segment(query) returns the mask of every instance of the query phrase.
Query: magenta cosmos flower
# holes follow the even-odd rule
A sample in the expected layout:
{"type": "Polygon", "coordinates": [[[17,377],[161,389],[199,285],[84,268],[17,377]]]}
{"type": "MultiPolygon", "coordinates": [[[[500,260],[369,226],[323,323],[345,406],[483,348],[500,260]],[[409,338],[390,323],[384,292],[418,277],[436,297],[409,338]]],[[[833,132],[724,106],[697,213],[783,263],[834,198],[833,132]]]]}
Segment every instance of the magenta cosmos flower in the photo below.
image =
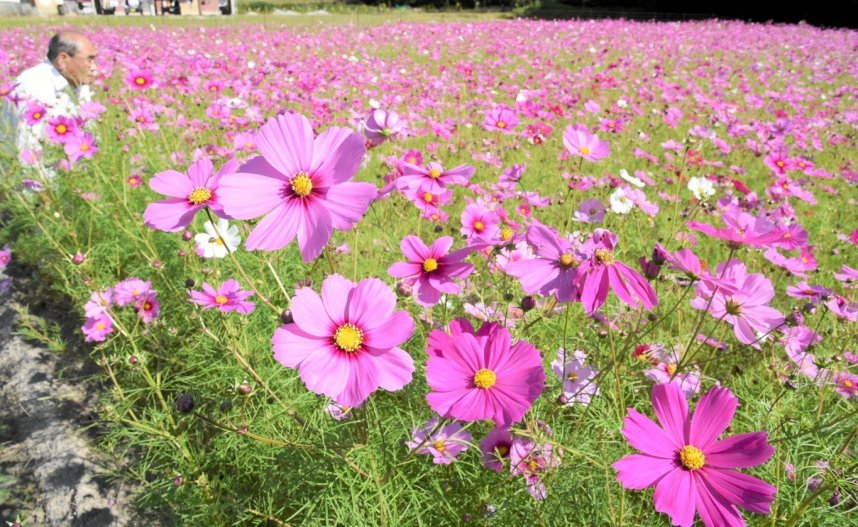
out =
{"type": "Polygon", "coordinates": [[[230,219],[223,212],[219,194],[220,181],[224,174],[237,170],[238,162],[233,160],[225,164],[217,174],[213,174],[214,170],[212,163],[208,158],[203,157],[191,165],[185,174],[170,170],[158,173],[149,183],[150,187],[158,193],[168,196],[170,198],[149,204],[143,215],[146,226],[162,231],[173,232],[180,230],[190,224],[198,211],[206,207],[218,216],[230,219]]]}
{"type": "Polygon", "coordinates": [[[515,113],[510,109],[505,107],[499,106],[487,112],[482,126],[489,131],[497,131],[507,134],[511,134],[518,123],[518,119],[515,113]]]}
{"type": "Polygon", "coordinates": [[[563,137],[563,141],[566,148],[572,155],[579,156],[588,161],[594,162],[607,157],[610,155],[610,148],[607,142],[599,140],[598,136],[570,126],[564,131],[563,137]]]}
{"type": "Polygon", "coordinates": [[[405,236],[400,245],[401,250],[409,261],[393,263],[387,271],[391,276],[402,279],[414,288],[417,303],[426,307],[434,306],[439,300],[441,293],[458,294],[461,288],[452,280],[465,278],[473,272],[474,266],[461,261],[470,254],[472,247],[467,247],[448,254],[454,240],[447,236],[438,239],[429,247],[415,235],[405,236]]]}
{"type": "Polygon", "coordinates": [[[430,162],[425,166],[421,166],[408,162],[400,164],[401,175],[395,181],[396,187],[410,197],[428,191],[439,195],[450,185],[466,185],[475,172],[475,167],[467,165],[461,165],[446,171],[440,163],[430,162]]]}
{"type": "Polygon", "coordinates": [[[718,436],[729,426],[739,401],[727,388],[714,387],[701,398],[693,417],[689,417],[687,402],[678,384],[670,383],[653,386],[652,403],[661,427],[645,416],[630,408],[622,433],[631,446],[642,452],[624,457],[612,466],[618,472],[617,479],[626,489],[639,490],[655,485],[654,501],[656,510],[669,515],[674,525],[691,527],[697,511],[705,527],[744,526],[745,522],[736,505],[755,513],[768,514],[777,489],[764,481],[734,470],[756,466],[766,462],[774,452],[765,432],[746,433],[718,440],[718,436]]]}
{"type": "Polygon", "coordinates": [[[574,278],[577,266],[580,260],[575,249],[570,241],[560,237],[552,228],[539,224],[533,224],[527,229],[526,240],[529,246],[533,248],[536,258],[521,260],[507,264],[507,273],[520,281],[523,290],[528,293],[537,293],[545,297],[556,295],[558,302],[570,302],[576,299],[577,292],[574,283],[574,278]]]}
{"type": "Polygon", "coordinates": [[[369,395],[380,387],[388,391],[397,391],[410,382],[414,368],[412,357],[398,347],[413,334],[414,322],[406,311],[395,311],[396,297],[392,290],[380,280],[373,278],[365,279],[356,284],[337,274],[328,276],[323,282],[321,298],[314,290],[305,287],[296,292],[291,305],[294,322],[280,327],[273,336],[274,357],[285,367],[298,369],[301,378],[309,390],[329,397],[342,406],[359,406],[369,395]]]}
{"type": "Polygon", "coordinates": [[[224,313],[232,311],[236,311],[242,314],[250,314],[255,308],[255,303],[245,300],[254,294],[252,291],[241,291],[239,283],[233,279],[228,279],[216,290],[206,282],[202,284],[203,292],[195,291],[189,291],[189,301],[197,304],[206,309],[216,308],[220,311],[224,313]]]}
{"type": "Polygon", "coordinates": [[[584,243],[581,250],[588,257],[578,267],[575,278],[583,307],[587,313],[593,313],[606,302],[609,289],[612,289],[623,302],[636,308],[639,302],[647,310],[651,310],[659,303],[655,292],[643,276],[616,259],[613,252],[618,240],[616,234],[604,229],[596,229],[591,239],[584,243]]]}
{"type": "Polygon", "coordinates": [[[361,219],[378,192],[373,184],[350,181],[358,170],[365,151],[363,137],[345,128],[330,128],[314,139],[311,123],[303,115],[285,114],[271,119],[261,127],[256,137],[257,148],[261,154],[241,166],[238,173],[225,175],[220,182],[220,199],[226,213],[237,219],[252,219],[266,214],[246,239],[247,250],[262,249],[272,251],[284,247],[296,237],[305,263],[311,261],[319,255],[332,236],[333,229],[349,230],[361,219]]]}
{"type": "Polygon", "coordinates": [[[495,323],[486,323],[476,334],[465,321],[457,321],[453,335],[446,335],[440,330],[430,331],[428,352],[430,356],[426,365],[427,381],[432,391],[426,396],[429,404],[440,416],[469,421],[491,419],[499,426],[507,427],[520,420],[543,390],[545,378],[539,351],[524,340],[511,345],[510,331],[495,323]]]}

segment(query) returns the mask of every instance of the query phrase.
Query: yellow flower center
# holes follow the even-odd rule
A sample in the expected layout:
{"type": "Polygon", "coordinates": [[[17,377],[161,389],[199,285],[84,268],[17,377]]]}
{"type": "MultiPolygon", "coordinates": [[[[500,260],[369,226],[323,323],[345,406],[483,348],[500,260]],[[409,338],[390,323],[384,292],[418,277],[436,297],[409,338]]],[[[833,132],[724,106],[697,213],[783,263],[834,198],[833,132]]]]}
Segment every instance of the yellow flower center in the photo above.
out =
{"type": "Polygon", "coordinates": [[[579,152],[583,155],[585,156],[589,155],[591,151],[590,150],[587,146],[579,148],[579,152]]]}
{"type": "Polygon", "coordinates": [[[536,460],[531,459],[528,463],[528,468],[530,472],[537,472],[539,468],[539,466],[536,460]]]}
{"type": "Polygon", "coordinates": [[[572,266],[575,262],[575,258],[571,254],[567,253],[563,253],[560,257],[559,261],[562,266],[567,268],[572,266]]]}
{"type": "Polygon", "coordinates": [[[89,149],[89,145],[85,143],[82,143],[80,146],[80,150],[83,151],[88,151],[89,149]]]}
{"type": "Polygon", "coordinates": [[[425,272],[430,272],[435,271],[438,267],[438,263],[436,259],[432,258],[428,258],[423,262],[422,267],[425,272]]]}
{"type": "Polygon", "coordinates": [[[572,382],[576,381],[579,377],[578,373],[573,371],[571,372],[569,372],[567,376],[568,380],[572,382]]]}
{"type": "Polygon", "coordinates": [[[615,260],[613,254],[610,250],[604,249],[598,249],[595,251],[595,255],[598,260],[604,264],[609,265],[613,264],[615,260]]]}
{"type": "Polygon", "coordinates": [[[256,146],[252,143],[250,142],[246,142],[248,143],[245,143],[245,148],[250,149],[252,149],[256,146]]]}
{"type": "Polygon", "coordinates": [[[215,303],[219,304],[220,305],[226,304],[228,302],[228,298],[226,296],[222,295],[217,295],[215,298],[215,303]]]}
{"type": "Polygon", "coordinates": [[[135,79],[135,83],[139,86],[142,86],[146,84],[146,79],[143,77],[138,77],[135,79]]]}
{"type": "Polygon", "coordinates": [[[438,451],[443,453],[446,449],[445,442],[442,440],[438,440],[433,443],[433,447],[438,451]]]}
{"type": "Polygon", "coordinates": [[[56,133],[61,134],[65,134],[68,130],[67,126],[63,124],[58,124],[55,129],[56,133]]]}
{"type": "Polygon", "coordinates": [[[441,171],[440,171],[436,168],[431,168],[428,176],[434,179],[438,179],[441,175],[441,171]]]}
{"type": "Polygon", "coordinates": [[[476,221],[473,226],[474,230],[478,232],[482,232],[484,230],[485,226],[483,222],[481,221],[476,221]]]}
{"type": "Polygon", "coordinates": [[[509,447],[505,445],[500,445],[495,448],[495,452],[497,456],[498,457],[502,458],[506,457],[509,453],[509,447]]]}
{"type": "Polygon", "coordinates": [[[143,305],[143,310],[145,311],[149,311],[152,309],[153,305],[149,302],[145,302],[143,305]]]}
{"type": "Polygon", "coordinates": [[[297,195],[301,197],[306,197],[313,191],[313,183],[309,176],[303,172],[299,172],[291,181],[291,190],[297,195]]]}
{"type": "Polygon", "coordinates": [[[854,384],[851,380],[847,379],[846,379],[842,381],[843,386],[847,388],[851,388],[855,385],[854,384]]]}
{"type": "Polygon", "coordinates": [[[193,190],[188,196],[187,198],[190,203],[194,205],[198,205],[203,204],[210,200],[212,196],[211,190],[207,188],[202,187],[198,187],[193,190]]]}
{"type": "Polygon", "coordinates": [[[685,445],[679,452],[680,461],[685,468],[692,470],[697,470],[703,467],[705,463],[705,456],[701,450],[691,445],[685,445]]]}
{"type": "Polygon", "coordinates": [[[503,121],[498,121],[496,126],[499,128],[503,129],[506,128],[507,125],[508,124],[503,121]]]}
{"type": "Polygon", "coordinates": [[[405,160],[410,164],[416,164],[417,160],[416,158],[412,156],[413,157],[409,157],[405,160]]]}
{"type": "Polygon", "coordinates": [[[100,330],[104,330],[105,328],[106,327],[104,322],[98,322],[96,325],[96,329],[100,330]]]}
{"type": "Polygon", "coordinates": [[[216,85],[213,85],[209,87],[211,92],[216,92],[218,91],[218,87],[216,85]]]}
{"type": "Polygon", "coordinates": [[[42,115],[40,112],[37,112],[33,114],[33,118],[36,120],[37,120],[41,119],[42,115]]]}
{"type": "Polygon", "coordinates": [[[488,369],[483,368],[476,372],[473,378],[473,382],[475,386],[482,389],[486,389],[490,388],[496,384],[496,374],[492,371],[488,369]]]}
{"type": "Polygon", "coordinates": [[[360,348],[363,342],[363,332],[351,323],[347,323],[339,327],[338,327],[334,334],[334,344],[341,350],[350,353],[354,352],[360,348]]]}
{"type": "Polygon", "coordinates": [[[428,203],[432,203],[434,199],[434,195],[428,191],[424,193],[423,198],[424,202],[428,203]]]}
{"type": "Polygon", "coordinates": [[[776,162],[776,164],[778,167],[782,167],[786,164],[784,162],[779,160],[779,161],[776,162]]]}
{"type": "Polygon", "coordinates": [[[505,226],[501,228],[501,239],[504,241],[509,241],[514,236],[514,232],[510,227],[506,226],[505,226]]]}
{"type": "Polygon", "coordinates": [[[669,375],[674,375],[677,370],[677,366],[674,364],[669,364],[666,366],[666,370],[669,375]]]}

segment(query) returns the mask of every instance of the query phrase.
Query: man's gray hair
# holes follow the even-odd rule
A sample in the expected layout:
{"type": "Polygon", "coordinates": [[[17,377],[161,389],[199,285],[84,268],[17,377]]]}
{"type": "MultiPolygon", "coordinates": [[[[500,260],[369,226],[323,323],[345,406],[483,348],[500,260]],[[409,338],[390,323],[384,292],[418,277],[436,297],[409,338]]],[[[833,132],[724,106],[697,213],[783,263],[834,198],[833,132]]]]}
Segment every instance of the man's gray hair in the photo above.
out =
{"type": "Polygon", "coordinates": [[[72,57],[74,57],[78,50],[78,46],[76,42],[72,40],[63,38],[59,32],[50,39],[48,50],[47,57],[50,62],[54,62],[60,53],[65,53],[72,57]]]}

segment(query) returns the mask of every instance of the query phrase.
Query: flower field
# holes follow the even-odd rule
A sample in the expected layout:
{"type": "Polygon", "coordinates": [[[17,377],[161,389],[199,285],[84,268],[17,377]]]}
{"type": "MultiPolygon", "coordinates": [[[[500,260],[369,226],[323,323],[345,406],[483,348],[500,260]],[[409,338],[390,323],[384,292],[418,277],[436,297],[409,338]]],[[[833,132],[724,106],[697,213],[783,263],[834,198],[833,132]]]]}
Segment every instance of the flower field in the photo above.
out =
{"type": "Polygon", "coordinates": [[[71,115],[16,96],[15,78],[44,57],[48,26],[7,27],[0,31],[0,93],[40,135],[36,144],[4,153],[0,208],[0,262],[38,270],[47,293],[77,305],[78,338],[104,373],[102,450],[131,461],[123,479],[137,483],[138,504],[178,525],[784,525],[845,526],[858,520],[858,189],[858,32],[722,21],[667,23],[615,21],[452,21],[431,22],[119,25],[81,28],[99,48],[92,98],[71,115]]]}

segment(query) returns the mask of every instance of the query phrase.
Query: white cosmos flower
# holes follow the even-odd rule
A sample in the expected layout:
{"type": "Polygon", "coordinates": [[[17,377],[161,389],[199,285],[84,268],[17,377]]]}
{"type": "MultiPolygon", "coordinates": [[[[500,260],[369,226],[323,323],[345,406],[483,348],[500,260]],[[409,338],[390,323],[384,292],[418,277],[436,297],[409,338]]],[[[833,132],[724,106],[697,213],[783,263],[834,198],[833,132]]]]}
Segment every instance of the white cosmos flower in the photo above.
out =
{"type": "Polygon", "coordinates": [[[233,252],[240,246],[241,238],[238,234],[238,225],[230,226],[228,221],[224,219],[218,219],[216,227],[209,221],[205,222],[204,227],[205,233],[200,233],[195,236],[197,254],[205,258],[225,258],[229,252],[233,252]]]}
{"type": "Polygon", "coordinates": [[[630,175],[627,170],[621,169],[619,173],[620,177],[624,180],[633,185],[639,188],[643,188],[645,185],[645,183],[635,176],[630,175]]]}
{"type": "Polygon", "coordinates": [[[706,178],[700,177],[692,177],[689,181],[687,188],[691,191],[696,199],[701,200],[711,196],[715,194],[715,188],[711,181],[706,178]]]}
{"type": "Polygon", "coordinates": [[[609,197],[610,207],[613,212],[619,214],[628,214],[633,208],[634,204],[626,195],[623,188],[617,188],[609,197]]]}

